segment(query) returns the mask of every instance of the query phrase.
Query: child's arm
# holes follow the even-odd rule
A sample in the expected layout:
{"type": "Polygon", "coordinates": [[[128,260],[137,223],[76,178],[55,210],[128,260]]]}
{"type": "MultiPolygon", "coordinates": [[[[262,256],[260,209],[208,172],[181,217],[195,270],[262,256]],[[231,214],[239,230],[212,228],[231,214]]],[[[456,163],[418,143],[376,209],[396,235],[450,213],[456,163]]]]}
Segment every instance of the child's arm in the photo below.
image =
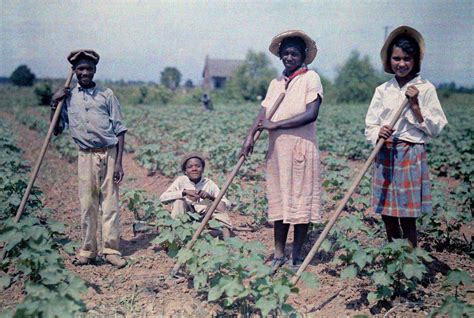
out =
{"type": "Polygon", "coordinates": [[[385,135],[390,134],[383,129],[382,128],[380,114],[380,110],[382,98],[382,95],[378,87],[375,91],[374,95],[369,106],[365,120],[366,127],[365,132],[366,139],[375,145],[380,136],[379,133],[384,133],[384,136],[382,138],[387,136],[385,135]]]}
{"type": "Polygon", "coordinates": [[[412,86],[407,89],[407,95],[412,100],[410,104],[411,109],[415,118],[415,122],[411,117],[407,117],[407,120],[417,128],[424,132],[428,137],[433,137],[438,135],[447,123],[447,119],[443,111],[437,95],[435,87],[430,83],[425,92],[420,94],[416,87],[412,86]]]}
{"type": "MultiPolygon", "coordinates": [[[[204,191],[203,190],[199,191],[199,194],[202,199],[208,199],[212,201],[216,199],[220,192],[219,188],[213,181],[209,180],[209,185],[208,192],[204,191]]],[[[229,202],[225,195],[219,203],[216,209],[219,211],[225,211],[230,205],[230,200],[229,202]]]]}
{"type": "Polygon", "coordinates": [[[166,204],[174,201],[178,199],[182,199],[184,196],[183,192],[184,188],[181,185],[180,178],[177,178],[168,188],[165,192],[162,193],[159,200],[166,204]]]}

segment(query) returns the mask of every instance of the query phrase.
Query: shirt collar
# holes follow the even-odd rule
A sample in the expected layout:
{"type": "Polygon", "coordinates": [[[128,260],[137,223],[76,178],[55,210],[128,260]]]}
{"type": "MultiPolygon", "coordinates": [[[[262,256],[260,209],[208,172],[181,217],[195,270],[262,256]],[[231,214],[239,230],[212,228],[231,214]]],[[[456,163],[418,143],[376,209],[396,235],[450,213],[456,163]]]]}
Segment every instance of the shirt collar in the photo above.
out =
{"type": "Polygon", "coordinates": [[[93,85],[95,86],[91,88],[85,88],[81,87],[79,83],[78,82],[76,86],[79,92],[84,92],[90,95],[93,95],[97,87],[97,85],[93,85]]]}
{"type": "MultiPolygon", "coordinates": [[[[413,78],[413,79],[403,86],[403,89],[405,89],[411,85],[421,84],[425,82],[421,75],[418,75],[413,78]]],[[[394,76],[391,80],[391,84],[395,86],[396,88],[401,89],[398,84],[398,82],[394,76]]]]}
{"type": "Polygon", "coordinates": [[[194,184],[196,186],[200,185],[204,183],[205,183],[206,178],[203,176],[202,176],[200,181],[197,183],[195,183],[192,181],[191,180],[187,175],[186,177],[190,183],[194,184]]]}

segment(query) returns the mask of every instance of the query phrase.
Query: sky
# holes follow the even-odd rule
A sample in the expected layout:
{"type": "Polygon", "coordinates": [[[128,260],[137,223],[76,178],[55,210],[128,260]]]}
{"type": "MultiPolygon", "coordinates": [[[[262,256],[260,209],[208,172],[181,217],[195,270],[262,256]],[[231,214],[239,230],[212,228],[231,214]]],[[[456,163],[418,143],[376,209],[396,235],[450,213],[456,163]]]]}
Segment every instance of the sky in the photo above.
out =
{"type": "Polygon", "coordinates": [[[70,51],[80,48],[93,48],[101,55],[96,78],[115,80],[138,80],[159,82],[160,72],[167,66],[177,67],[183,75],[183,81],[190,79],[197,84],[201,81],[202,72],[206,55],[212,58],[244,59],[248,50],[267,53],[276,69],[282,70],[281,62],[267,51],[273,36],[288,29],[301,29],[314,39],[318,47],[318,55],[310,67],[314,67],[323,75],[334,80],[338,69],[349,56],[352,50],[357,50],[363,55],[368,55],[374,67],[382,69],[379,55],[385,35],[385,26],[389,31],[401,25],[413,26],[423,34],[426,44],[426,52],[422,67],[422,75],[435,84],[450,82],[469,87],[474,86],[473,66],[474,32],[474,1],[407,0],[389,1],[324,1],[113,1],[109,0],[49,1],[39,0],[21,1],[0,0],[0,76],[9,76],[18,65],[26,63],[37,77],[65,78],[69,67],[66,58],[70,51]]]}

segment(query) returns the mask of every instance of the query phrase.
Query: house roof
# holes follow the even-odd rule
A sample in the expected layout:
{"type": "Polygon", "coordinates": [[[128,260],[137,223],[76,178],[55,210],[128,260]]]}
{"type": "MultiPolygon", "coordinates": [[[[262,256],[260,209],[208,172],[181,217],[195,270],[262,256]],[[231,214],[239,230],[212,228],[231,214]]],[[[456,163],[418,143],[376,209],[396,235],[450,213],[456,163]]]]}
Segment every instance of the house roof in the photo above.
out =
{"type": "Polygon", "coordinates": [[[241,65],[246,61],[242,60],[222,59],[214,59],[206,58],[204,69],[202,76],[204,77],[205,71],[207,67],[210,77],[228,77],[241,65]]]}

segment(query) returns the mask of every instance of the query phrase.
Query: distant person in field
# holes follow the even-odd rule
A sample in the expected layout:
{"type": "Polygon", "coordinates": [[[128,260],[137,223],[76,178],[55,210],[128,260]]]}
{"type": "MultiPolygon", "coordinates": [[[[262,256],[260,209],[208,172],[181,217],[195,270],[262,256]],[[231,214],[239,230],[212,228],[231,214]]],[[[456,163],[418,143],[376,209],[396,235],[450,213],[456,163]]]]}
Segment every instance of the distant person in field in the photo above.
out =
{"type": "Polygon", "coordinates": [[[81,248],[74,263],[79,266],[89,264],[97,257],[98,251],[97,235],[99,208],[102,212],[102,223],[103,253],[107,262],[119,268],[124,267],[126,263],[119,250],[120,233],[119,212],[119,184],[123,178],[122,158],[126,128],[122,121],[122,115],[119,103],[112,90],[97,86],[93,80],[99,60],[99,56],[94,50],[78,50],[70,53],[67,60],[71,63],[78,82],[73,89],[60,89],[54,94],[51,109],[52,116],[60,100],[65,99],[60,120],[55,129],[55,135],[60,134],[65,128],[69,127],[70,133],[79,150],[78,157],[78,182],[83,240],[81,248]]]}
{"type": "Polygon", "coordinates": [[[393,78],[376,88],[366,116],[366,124],[365,135],[370,142],[375,145],[380,138],[386,139],[384,146],[376,157],[372,181],[372,204],[376,213],[381,214],[389,241],[400,238],[407,238],[413,247],[417,247],[416,219],[423,214],[432,212],[431,186],[425,146],[429,139],[439,134],[447,122],[433,85],[419,75],[422,61],[425,51],[425,43],[421,34],[413,28],[402,26],[391,32],[381,50],[381,57],[385,72],[395,74],[393,78]],[[393,115],[406,97],[410,103],[392,130],[387,126],[393,115]]]}
{"type": "Polygon", "coordinates": [[[204,93],[201,98],[201,100],[204,110],[211,111],[213,110],[213,106],[212,101],[210,97],[207,93],[204,93]]]}
{"type": "MultiPolygon", "coordinates": [[[[203,214],[207,211],[208,206],[218,195],[220,191],[219,187],[211,180],[203,176],[205,165],[205,159],[201,154],[197,153],[186,154],[181,163],[181,168],[184,175],[177,177],[165,192],[161,194],[160,199],[165,204],[172,203],[172,208],[171,217],[175,219],[188,212],[203,214]]],[[[216,220],[222,224],[222,232],[224,239],[229,238],[231,234],[232,224],[226,210],[231,204],[224,196],[212,216],[216,220]]]]}
{"type": "Polygon", "coordinates": [[[266,175],[268,206],[268,220],[274,223],[274,245],[275,249],[272,264],[274,273],[288,261],[284,251],[290,225],[294,224],[294,237],[292,257],[289,267],[296,272],[303,260],[302,249],[310,223],[321,222],[321,190],[319,150],[316,139],[316,121],[323,96],[323,88],[318,74],[307,66],[315,59],[317,51],[316,43],[304,32],[297,30],[290,30],[277,35],[273,39],[269,48],[270,52],[280,58],[284,67],[283,74],[271,82],[261,108],[248,134],[241,151],[244,156],[248,156],[253,150],[255,132],[261,128],[269,131],[269,144],[266,165],[266,175]],[[267,114],[281,93],[286,95],[272,119],[265,119],[267,114]]]}

